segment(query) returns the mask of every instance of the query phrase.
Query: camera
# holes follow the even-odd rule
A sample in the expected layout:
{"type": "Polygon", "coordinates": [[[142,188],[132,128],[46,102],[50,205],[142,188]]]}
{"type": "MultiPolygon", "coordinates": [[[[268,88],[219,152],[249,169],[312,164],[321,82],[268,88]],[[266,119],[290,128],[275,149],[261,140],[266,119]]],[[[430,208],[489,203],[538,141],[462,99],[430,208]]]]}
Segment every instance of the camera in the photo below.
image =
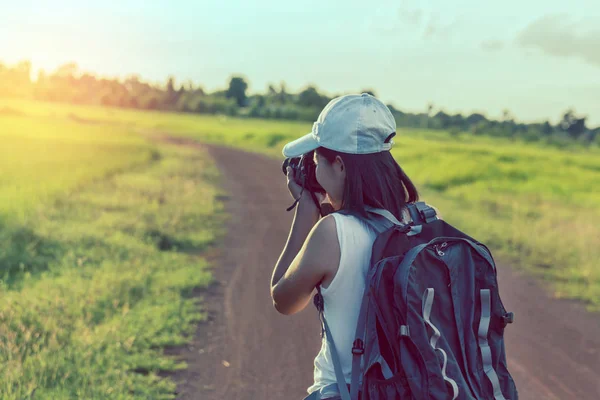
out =
{"type": "MultiPolygon", "coordinates": [[[[315,194],[316,193],[326,193],[325,189],[319,184],[316,178],[316,166],[313,159],[314,151],[311,151],[299,157],[289,158],[285,159],[282,165],[282,170],[285,175],[287,175],[287,167],[290,166],[293,171],[293,175],[301,186],[306,190],[308,190],[320,213],[323,217],[333,212],[334,210],[331,204],[327,203],[320,204],[315,194]]],[[[286,211],[290,211],[295,207],[299,200],[298,198],[286,211]]]]}
{"type": "Polygon", "coordinates": [[[313,158],[314,150],[299,157],[289,158],[285,159],[282,165],[283,174],[287,175],[286,167],[290,166],[299,184],[312,193],[325,193],[325,191],[318,182],[316,178],[316,166],[313,158]]]}

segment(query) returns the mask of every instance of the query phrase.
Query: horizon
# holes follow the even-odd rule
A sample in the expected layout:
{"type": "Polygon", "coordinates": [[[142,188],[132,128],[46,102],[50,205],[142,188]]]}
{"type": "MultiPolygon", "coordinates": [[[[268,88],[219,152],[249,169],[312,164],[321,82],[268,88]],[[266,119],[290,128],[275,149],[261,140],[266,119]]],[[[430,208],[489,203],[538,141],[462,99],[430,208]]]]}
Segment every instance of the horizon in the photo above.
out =
{"type": "Polygon", "coordinates": [[[422,113],[431,102],[435,111],[467,115],[478,112],[490,119],[500,119],[504,109],[508,109],[517,121],[527,123],[549,121],[556,123],[565,111],[572,108],[578,116],[587,116],[588,126],[600,126],[600,53],[594,50],[600,47],[600,18],[600,4],[589,0],[576,0],[576,7],[553,0],[546,2],[510,0],[500,5],[480,4],[470,0],[457,0],[450,5],[434,0],[425,3],[384,1],[380,6],[365,10],[346,1],[342,8],[331,2],[325,5],[312,0],[302,6],[259,0],[250,6],[237,0],[226,5],[212,0],[197,4],[182,1],[177,9],[164,0],[148,5],[138,0],[116,3],[62,1],[60,9],[55,2],[37,0],[2,6],[11,17],[0,28],[0,36],[19,38],[0,43],[0,59],[10,65],[30,59],[34,75],[40,68],[49,73],[68,62],[75,62],[81,70],[98,76],[122,79],[135,74],[145,81],[163,85],[171,75],[178,85],[190,80],[210,92],[225,88],[232,75],[242,75],[249,83],[248,93],[264,93],[269,83],[277,86],[284,81],[288,91],[295,93],[312,84],[325,96],[372,89],[382,101],[406,112],[422,113]],[[115,25],[115,17],[119,22],[127,20],[129,24],[115,25]]]}
{"type": "MultiPolygon", "coordinates": [[[[174,85],[177,90],[182,86],[192,82],[194,89],[202,88],[209,96],[215,92],[226,90],[228,86],[229,79],[223,85],[214,87],[210,92],[201,82],[191,81],[180,81],[174,76],[170,75],[161,80],[149,80],[142,76],[134,73],[123,76],[113,75],[104,75],[78,68],[78,72],[77,76],[88,74],[100,79],[104,78],[124,82],[128,77],[135,76],[142,82],[148,83],[154,86],[159,86],[164,88],[171,77],[174,79],[174,85]]],[[[450,115],[460,114],[466,117],[475,113],[478,113],[484,116],[489,120],[501,120],[501,117],[495,118],[484,111],[480,111],[476,110],[469,113],[459,111],[455,112],[451,112],[443,107],[434,107],[430,115],[434,116],[440,111],[450,115]]],[[[548,121],[554,124],[558,123],[562,114],[558,116],[536,120],[523,120],[515,117],[513,111],[506,106],[505,110],[509,111],[509,115],[513,118],[516,123],[523,123],[527,124],[540,123],[548,121]]],[[[316,86],[315,87],[321,95],[325,95],[332,99],[334,95],[355,94],[361,94],[360,90],[355,91],[347,90],[343,92],[329,93],[316,86]]],[[[287,93],[296,94],[311,85],[302,86],[296,90],[291,90],[285,81],[277,83],[270,82],[276,89],[280,89],[280,84],[284,83],[287,93]]],[[[409,110],[401,108],[392,102],[385,102],[388,106],[390,105],[402,112],[418,114],[425,113],[426,115],[426,110],[409,110]]],[[[50,74],[56,71],[47,71],[41,68],[36,70],[32,67],[31,75],[30,77],[32,82],[37,82],[38,74],[42,72],[50,74]]],[[[248,91],[248,96],[263,94],[267,93],[268,85],[261,91],[248,91]]],[[[244,78],[250,87],[252,86],[251,80],[243,74],[230,74],[229,78],[235,76],[240,76],[244,78]]],[[[590,124],[588,118],[586,124],[589,129],[594,129],[600,127],[600,122],[597,126],[590,124]]],[[[577,117],[583,117],[579,110],[573,109],[577,117]]],[[[75,62],[71,61],[58,66],[63,66],[75,62]]],[[[374,88],[365,87],[364,90],[370,90],[374,88]]],[[[30,60],[20,60],[23,62],[30,62],[30,60]]],[[[379,98],[377,91],[375,89],[375,95],[379,98]]],[[[0,60],[0,66],[4,63],[0,60]]]]}

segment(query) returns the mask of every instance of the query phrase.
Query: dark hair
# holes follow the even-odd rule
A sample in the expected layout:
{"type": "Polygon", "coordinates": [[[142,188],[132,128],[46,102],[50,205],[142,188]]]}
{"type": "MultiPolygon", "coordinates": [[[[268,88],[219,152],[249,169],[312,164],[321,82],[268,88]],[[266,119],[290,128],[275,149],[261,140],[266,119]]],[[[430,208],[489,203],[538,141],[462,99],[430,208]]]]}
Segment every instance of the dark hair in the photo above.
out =
{"type": "Polygon", "coordinates": [[[413,183],[393,157],[389,151],[370,154],[351,154],[334,151],[320,146],[315,151],[331,163],[339,156],[343,161],[346,171],[346,175],[341,210],[346,210],[367,218],[366,206],[385,209],[391,212],[398,220],[402,221],[402,211],[407,203],[416,202],[419,198],[418,191],[413,183]]]}

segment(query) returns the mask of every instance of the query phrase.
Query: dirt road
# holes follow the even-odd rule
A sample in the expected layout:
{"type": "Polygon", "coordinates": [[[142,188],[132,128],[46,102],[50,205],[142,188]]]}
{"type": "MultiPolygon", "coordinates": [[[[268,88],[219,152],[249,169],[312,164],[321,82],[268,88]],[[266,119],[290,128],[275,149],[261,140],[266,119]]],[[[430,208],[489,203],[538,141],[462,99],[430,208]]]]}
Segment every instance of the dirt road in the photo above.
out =
{"type": "MultiPolygon", "coordinates": [[[[208,307],[209,321],[199,325],[194,342],[185,348],[172,350],[188,362],[190,368],[175,374],[180,399],[211,400],[302,399],[306,394],[306,388],[312,383],[313,361],[320,347],[320,329],[316,311],[311,303],[304,311],[292,316],[279,315],[273,307],[269,292],[271,273],[288,235],[293,215],[284,209],[291,204],[279,162],[263,156],[215,146],[201,145],[179,140],[180,144],[208,149],[223,174],[223,184],[230,196],[226,202],[227,210],[233,217],[229,225],[227,238],[211,256],[217,283],[201,294],[208,307]]],[[[515,323],[507,327],[506,340],[509,368],[516,382],[521,399],[600,399],[600,316],[587,313],[579,303],[552,299],[538,283],[498,262],[499,285],[506,308],[515,313],[515,323]]]]}

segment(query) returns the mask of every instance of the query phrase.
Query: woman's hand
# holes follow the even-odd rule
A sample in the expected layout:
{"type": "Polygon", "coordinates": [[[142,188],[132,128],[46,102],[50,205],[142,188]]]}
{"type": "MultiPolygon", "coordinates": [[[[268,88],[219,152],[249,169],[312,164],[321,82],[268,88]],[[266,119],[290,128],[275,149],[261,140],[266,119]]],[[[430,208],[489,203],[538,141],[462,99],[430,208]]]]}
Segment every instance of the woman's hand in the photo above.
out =
{"type": "MultiPolygon", "coordinates": [[[[319,213],[319,211],[309,191],[306,188],[303,192],[302,187],[297,180],[298,176],[294,176],[294,170],[288,166],[287,169],[287,184],[290,194],[295,201],[301,196],[300,203],[302,204],[301,208],[310,208],[311,204],[313,206],[315,211],[319,213]]],[[[320,205],[322,204],[326,197],[325,194],[316,192],[315,194],[320,205]]]]}
{"type": "Polygon", "coordinates": [[[290,193],[293,199],[295,200],[299,198],[302,192],[302,188],[296,179],[297,179],[293,172],[294,171],[289,165],[287,168],[287,186],[290,193]]]}

